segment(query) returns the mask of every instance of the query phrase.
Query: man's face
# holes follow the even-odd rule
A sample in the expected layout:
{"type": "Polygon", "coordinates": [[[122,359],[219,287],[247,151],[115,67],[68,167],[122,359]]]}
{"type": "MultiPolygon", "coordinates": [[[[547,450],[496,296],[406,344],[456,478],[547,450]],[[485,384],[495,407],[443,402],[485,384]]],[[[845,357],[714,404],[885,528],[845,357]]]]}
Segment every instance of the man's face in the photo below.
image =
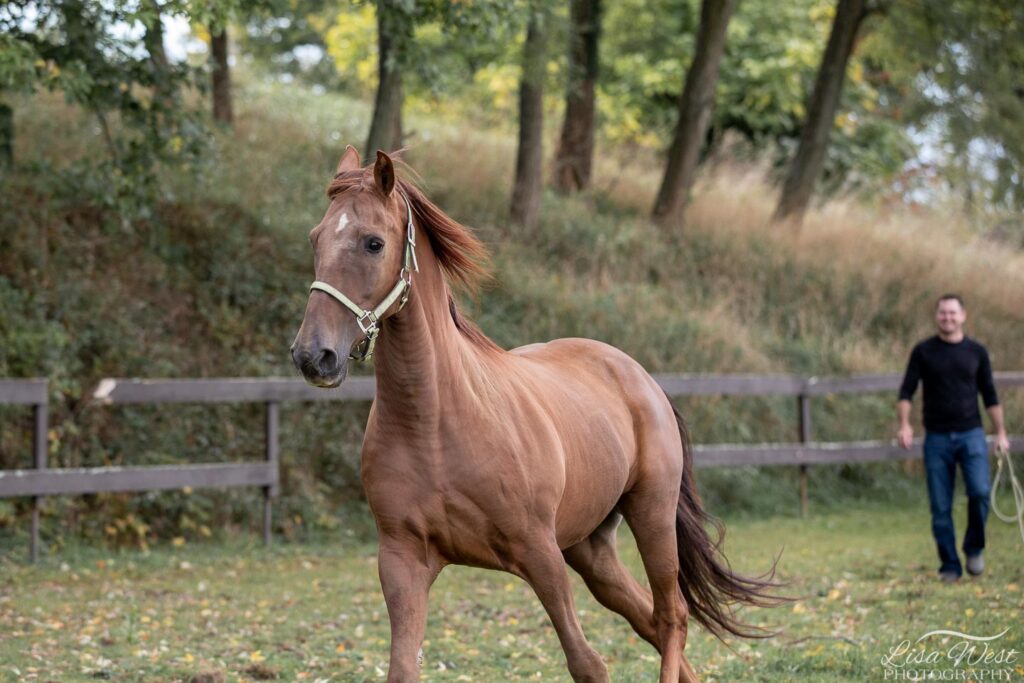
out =
{"type": "Polygon", "coordinates": [[[966,319],[966,314],[963,308],[957,300],[953,299],[939,301],[937,306],[935,317],[936,325],[941,334],[948,335],[953,335],[961,331],[966,319]]]}

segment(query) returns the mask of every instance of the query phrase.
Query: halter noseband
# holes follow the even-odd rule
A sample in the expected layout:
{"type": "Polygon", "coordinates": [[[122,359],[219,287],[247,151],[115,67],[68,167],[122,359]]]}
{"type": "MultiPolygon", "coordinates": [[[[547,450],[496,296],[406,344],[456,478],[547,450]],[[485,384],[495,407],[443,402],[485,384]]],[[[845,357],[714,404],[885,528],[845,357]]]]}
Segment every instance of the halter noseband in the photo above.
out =
{"type": "Polygon", "coordinates": [[[317,290],[324,292],[338,301],[355,315],[359,326],[365,336],[348,357],[353,360],[365,360],[372,357],[376,340],[379,333],[381,316],[398,300],[400,311],[407,302],[412,284],[412,272],[419,272],[415,252],[415,231],[410,203],[405,193],[400,191],[407,209],[407,234],[403,266],[400,271],[398,281],[384,299],[374,309],[364,309],[360,307],[338,290],[326,282],[314,281],[310,287],[310,291],[317,290]]]}

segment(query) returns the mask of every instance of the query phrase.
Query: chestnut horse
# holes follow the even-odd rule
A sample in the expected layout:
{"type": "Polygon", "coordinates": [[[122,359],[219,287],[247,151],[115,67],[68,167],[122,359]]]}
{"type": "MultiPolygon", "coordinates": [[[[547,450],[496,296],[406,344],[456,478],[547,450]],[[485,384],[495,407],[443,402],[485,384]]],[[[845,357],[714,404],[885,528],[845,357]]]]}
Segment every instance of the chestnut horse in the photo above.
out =
{"type": "Polygon", "coordinates": [[[692,458],[684,421],[649,374],[622,351],[590,339],[564,339],[503,351],[460,313],[450,287],[472,284],[485,274],[486,250],[470,231],[444,214],[413,185],[397,177],[392,159],[379,151],[373,169],[362,169],[358,153],[349,146],[328,189],[330,203],[323,220],[311,231],[315,276],[302,324],[292,348],[293,360],[309,384],[334,388],[346,378],[348,358],[365,358],[376,349],[376,395],[366,429],[361,462],[362,482],[379,531],[379,575],[391,623],[390,682],[418,680],[420,650],[426,627],[428,591],[444,565],[457,564],[503,570],[523,578],[533,588],[554,625],[574,681],[609,681],[606,666],[585,638],[575,612],[566,564],[578,572],[600,603],[625,617],[637,633],[661,652],[660,682],[698,680],[683,653],[690,616],[716,634],[759,635],[734,617],[732,603],[771,604],[771,581],[734,575],[704,527],[713,520],[702,510],[692,471],[692,458]],[[644,588],[618,560],[615,531],[624,517],[634,534],[652,590],[644,588]]]}

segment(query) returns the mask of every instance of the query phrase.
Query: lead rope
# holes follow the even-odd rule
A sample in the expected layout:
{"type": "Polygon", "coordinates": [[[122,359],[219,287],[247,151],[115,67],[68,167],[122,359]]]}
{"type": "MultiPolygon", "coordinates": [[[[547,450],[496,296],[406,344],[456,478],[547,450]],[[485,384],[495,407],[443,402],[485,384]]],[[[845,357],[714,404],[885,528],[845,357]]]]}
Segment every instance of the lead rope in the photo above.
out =
{"type": "Polygon", "coordinates": [[[1014,471],[1013,464],[1009,450],[996,448],[997,470],[993,482],[991,493],[991,507],[993,511],[1000,520],[1007,523],[1017,523],[1019,527],[1022,541],[1024,543],[1024,490],[1014,471]],[[1006,515],[999,510],[996,500],[1000,482],[1003,474],[1004,464],[1007,471],[1008,479],[1016,510],[1016,515],[1006,515]]]}

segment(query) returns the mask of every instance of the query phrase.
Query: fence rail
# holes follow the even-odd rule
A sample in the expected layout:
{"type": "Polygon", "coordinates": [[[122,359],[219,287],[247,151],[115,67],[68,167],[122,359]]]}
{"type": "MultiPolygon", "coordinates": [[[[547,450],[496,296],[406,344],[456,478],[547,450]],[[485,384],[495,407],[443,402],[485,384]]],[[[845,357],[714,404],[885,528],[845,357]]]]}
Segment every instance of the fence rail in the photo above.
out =
{"type": "Polygon", "coordinates": [[[15,405],[45,405],[47,402],[48,380],[44,379],[0,379],[0,404],[15,405]]]}
{"type": "MultiPolygon", "coordinates": [[[[97,405],[258,402],[266,405],[263,462],[151,466],[47,469],[47,379],[0,380],[0,404],[32,406],[34,413],[33,469],[0,471],[0,498],[26,496],[33,498],[30,556],[34,562],[38,555],[39,513],[43,496],[114,492],[254,486],[264,489],[263,542],[271,541],[272,501],[279,493],[279,404],[288,401],[372,401],[376,387],[373,377],[351,377],[339,389],[316,389],[297,379],[267,378],[209,379],[103,379],[93,391],[92,400],[97,405]]],[[[894,374],[875,374],[844,377],[806,377],[791,375],[710,375],[660,374],[654,378],[670,396],[756,396],[779,395],[797,398],[797,442],[762,444],[716,444],[695,446],[695,466],[704,467],[747,465],[787,465],[800,467],[801,514],[807,514],[807,466],[915,458],[919,449],[903,450],[890,441],[838,442],[813,443],[810,404],[812,396],[896,391],[902,376],[894,374]]],[[[998,388],[1024,387],[1024,371],[994,373],[998,388]]],[[[1014,451],[1024,450],[1024,437],[1013,436],[1010,443],[1014,451]]]]}
{"type": "MultiPolygon", "coordinates": [[[[888,460],[905,460],[920,457],[922,440],[918,439],[910,450],[904,450],[894,443],[880,441],[764,444],[743,445],[721,444],[695,446],[695,467],[705,467],[748,465],[792,465],[805,466],[810,465],[855,463],[888,460]]],[[[1010,436],[1011,449],[1015,453],[1024,451],[1024,436],[1010,436]]]]}
{"type": "Polygon", "coordinates": [[[206,464],[123,467],[68,468],[44,470],[19,470],[4,473],[0,481],[0,497],[64,495],[180,489],[185,488],[215,488],[241,486],[269,486],[276,478],[269,463],[234,463],[228,464],[212,463],[206,464]]]}

